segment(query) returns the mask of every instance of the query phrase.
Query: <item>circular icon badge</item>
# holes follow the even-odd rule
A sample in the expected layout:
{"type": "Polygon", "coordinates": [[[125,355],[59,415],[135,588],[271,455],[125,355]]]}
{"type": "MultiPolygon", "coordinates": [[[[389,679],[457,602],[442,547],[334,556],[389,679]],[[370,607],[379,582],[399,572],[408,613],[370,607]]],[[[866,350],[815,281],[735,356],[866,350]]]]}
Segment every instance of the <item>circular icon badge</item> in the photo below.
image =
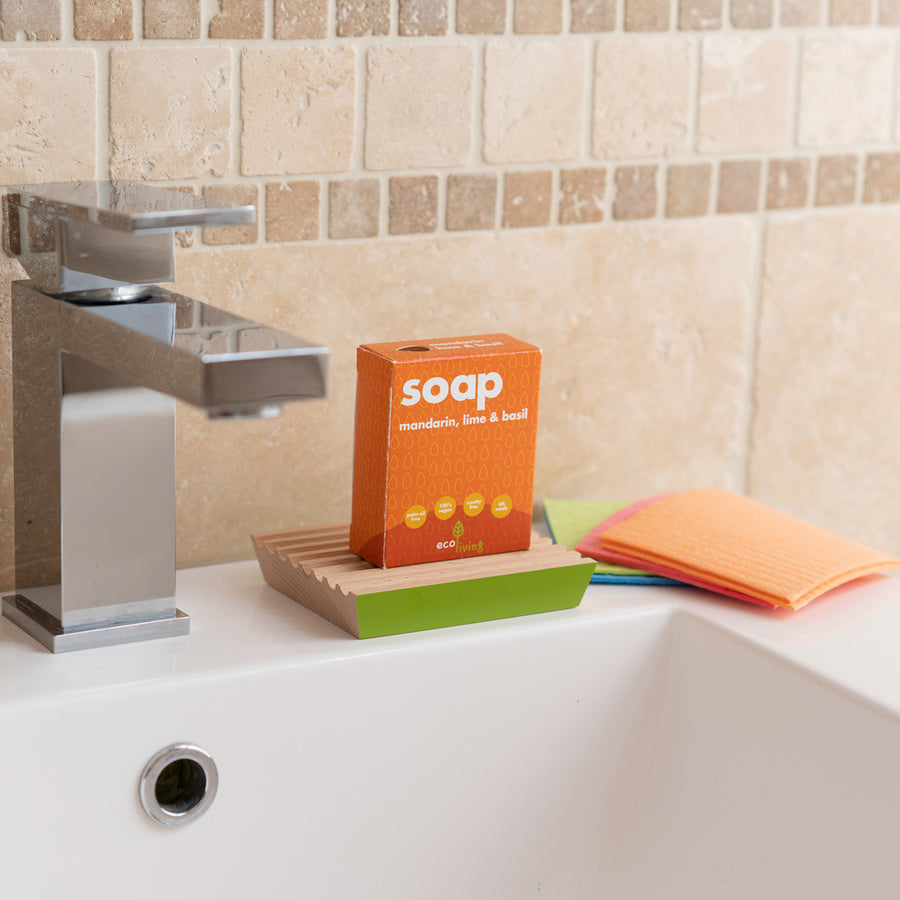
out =
{"type": "Polygon", "coordinates": [[[427,515],[426,509],[422,506],[416,505],[409,508],[405,516],[405,521],[407,526],[412,529],[416,529],[420,527],[425,523],[427,515]]]}
{"type": "Polygon", "coordinates": [[[509,495],[504,494],[496,497],[491,504],[491,512],[494,517],[500,519],[504,518],[512,511],[512,501],[509,495]]]}
{"type": "Polygon", "coordinates": [[[441,520],[445,520],[451,517],[456,510],[456,503],[454,499],[448,495],[437,500],[434,506],[434,511],[437,518],[441,520]]]}
{"type": "Polygon", "coordinates": [[[476,516],[481,512],[484,506],[484,497],[478,493],[473,492],[466,497],[463,504],[463,508],[466,515],[471,517],[476,516]]]}

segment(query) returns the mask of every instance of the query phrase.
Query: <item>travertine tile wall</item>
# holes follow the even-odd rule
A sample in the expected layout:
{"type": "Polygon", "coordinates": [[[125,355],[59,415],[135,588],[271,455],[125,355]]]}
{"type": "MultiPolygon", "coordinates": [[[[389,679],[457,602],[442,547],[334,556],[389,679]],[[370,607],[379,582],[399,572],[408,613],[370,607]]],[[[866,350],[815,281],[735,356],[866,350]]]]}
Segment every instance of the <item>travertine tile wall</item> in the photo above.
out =
{"type": "MultiPolygon", "coordinates": [[[[143,180],[258,206],[257,226],[207,230],[180,240],[178,290],[328,343],[334,354],[330,399],[288,409],[280,420],[224,425],[179,409],[178,558],[182,565],[248,556],[248,532],[348,518],[356,347],[360,342],[505,330],[542,345],[545,355],[536,495],[622,499],[707,483],[739,490],[832,529],[900,554],[900,411],[898,265],[892,237],[900,232],[900,101],[897,55],[900,2],[893,0],[68,0],[0,0],[0,184],[111,178],[143,180]]],[[[0,582],[11,583],[10,467],[0,463],[0,582]]],[[[7,282],[23,275],[15,260],[1,260],[0,371],[9,371],[7,282]]],[[[9,378],[0,391],[0,460],[9,459],[9,378]]]]}

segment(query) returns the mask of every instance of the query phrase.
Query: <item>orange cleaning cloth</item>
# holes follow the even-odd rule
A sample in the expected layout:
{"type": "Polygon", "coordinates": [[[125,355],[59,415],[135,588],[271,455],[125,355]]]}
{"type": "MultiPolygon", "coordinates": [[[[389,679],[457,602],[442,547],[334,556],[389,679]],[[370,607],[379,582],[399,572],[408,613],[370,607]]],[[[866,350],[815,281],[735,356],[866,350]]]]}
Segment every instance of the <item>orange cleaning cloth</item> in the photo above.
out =
{"type": "Polygon", "coordinates": [[[853,579],[888,569],[900,569],[900,560],[801,521],[747,498],[722,489],[708,488],[661,496],[618,513],[614,520],[601,523],[576,547],[581,552],[594,558],[642,568],[758,604],[798,609],[828,590],[853,579]]]}

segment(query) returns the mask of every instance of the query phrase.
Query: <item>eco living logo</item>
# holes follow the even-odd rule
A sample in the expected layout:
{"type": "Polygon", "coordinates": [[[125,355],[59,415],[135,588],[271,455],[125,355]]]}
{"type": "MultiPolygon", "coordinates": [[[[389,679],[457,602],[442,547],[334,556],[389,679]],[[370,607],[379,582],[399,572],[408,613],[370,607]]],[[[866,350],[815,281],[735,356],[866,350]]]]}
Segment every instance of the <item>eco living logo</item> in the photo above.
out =
{"type": "Polygon", "coordinates": [[[458,554],[463,553],[474,553],[481,554],[484,552],[483,541],[477,541],[477,543],[465,544],[461,539],[464,529],[461,521],[457,520],[454,526],[453,531],[454,540],[456,544],[456,550],[458,554]]]}

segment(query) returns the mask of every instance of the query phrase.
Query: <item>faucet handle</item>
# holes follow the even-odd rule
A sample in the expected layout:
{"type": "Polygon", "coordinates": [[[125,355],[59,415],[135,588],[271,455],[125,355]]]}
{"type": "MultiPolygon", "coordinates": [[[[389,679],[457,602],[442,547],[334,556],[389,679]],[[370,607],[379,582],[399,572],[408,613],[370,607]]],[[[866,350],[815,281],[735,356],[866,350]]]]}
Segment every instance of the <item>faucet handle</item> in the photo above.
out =
{"type": "Polygon", "coordinates": [[[132,300],[156,283],[175,281],[174,231],[191,228],[252,223],[255,219],[255,207],[225,203],[143,183],[112,181],[44,184],[6,188],[4,208],[4,246],[9,255],[17,257],[42,292],[72,299],[108,300],[116,302],[132,300]]]}

